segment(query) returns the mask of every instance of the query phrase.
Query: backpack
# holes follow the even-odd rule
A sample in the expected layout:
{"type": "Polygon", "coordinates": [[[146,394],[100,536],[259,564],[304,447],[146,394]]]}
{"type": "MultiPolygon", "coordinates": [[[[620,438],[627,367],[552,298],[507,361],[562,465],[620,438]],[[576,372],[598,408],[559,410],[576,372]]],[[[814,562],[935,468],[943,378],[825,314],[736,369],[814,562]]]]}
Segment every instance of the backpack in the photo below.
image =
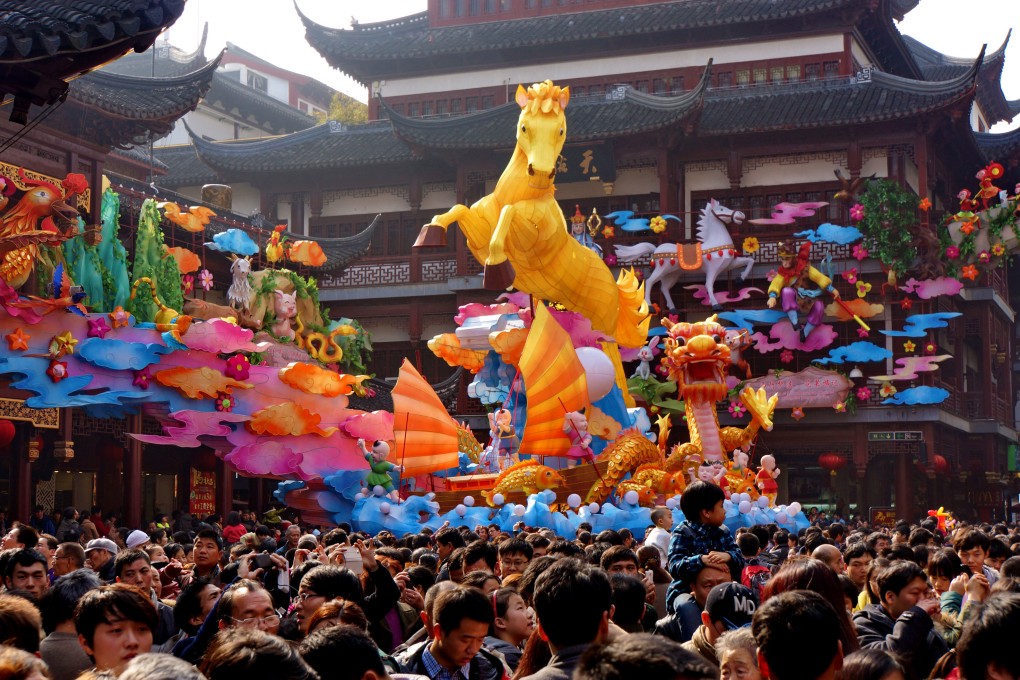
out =
{"type": "Polygon", "coordinates": [[[771,577],[771,570],[766,566],[759,564],[748,564],[743,569],[741,575],[741,583],[752,590],[756,595],[760,602],[764,587],[771,577]]]}

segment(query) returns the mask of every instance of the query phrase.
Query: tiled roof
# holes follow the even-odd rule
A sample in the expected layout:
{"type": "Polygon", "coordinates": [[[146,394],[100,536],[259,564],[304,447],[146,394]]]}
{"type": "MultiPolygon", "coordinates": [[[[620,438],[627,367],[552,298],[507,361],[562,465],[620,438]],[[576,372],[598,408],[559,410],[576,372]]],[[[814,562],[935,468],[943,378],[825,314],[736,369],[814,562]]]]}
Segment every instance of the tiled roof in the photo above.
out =
{"type": "Polygon", "coordinates": [[[160,187],[176,188],[187,186],[196,186],[217,182],[219,178],[216,172],[204,163],[198,155],[194,146],[190,144],[156,147],[154,151],[155,158],[167,168],[166,174],[156,178],[156,182],[160,187]]]}
{"type": "Polygon", "coordinates": [[[395,136],[389,121],[380,121],[346,127],[327,123],[291,134],[265,140],[214,142],[203,139],[188,129],[200,158],[211,167],[226,174],[280,172],[296,170],[318,170],[405,163],[415,160],[411,150],[395,136]]]}
{"type": "Polygon", "coordinates": [[[978,147],[984,155],[987,161],[998,161],[1004,163],[1013,156],[1020,156],[1020,128],[1003,133],[973,133],[978,147]]]}
{"type": "Polygon", "coordinates": [[[334,29],[320,25],[301,14],[308,42],[332,65],[365,82],[393,70],[394,62],[400,61],[402,74],[463,66],[465,57],[476,66],[519,60],[533,61],[545,49],[559,55],[569,53],[573,44],[591,45],[595,41],[613,41],[614,47],[643,48],[660,45],[675,45],[679,34],[685,34],[689,40],[710,29],[727,31],[738,25],[747,25],[764,35],[770,35],[775,22],[819,20],[821,15],[830,15],[835,21],[840,11],[862,12],[862,3],[857,0],[679,0],[670,2],[602,10],[589,10],[521,19],[490,21],[468,25],[431,28],[425,12],[382,23],[359,25],[349,30],[334,29]]]}
{"type": "Polygon", "coordinates": [[[141,53],[132,52],[104,66],[103,71],[141,77],[158,76],[162,77],[180,75],[196,71],[207,63],[204,55],[208,34],[208,22],[204,26],[200,43],[194,51],[188,53],[176,47],[164,43],[156,44],[141,53]]]}
{"type": "MultiPolygon", "coordinates": [[[[133,146],[126,149],[120,149],[116,148],[111,150],[111,155],[131,161],[138,165],[149,167],[150,161],[148,147],[137,146],[133,146]]],[[[167,165],[154,156],[151,160],[152,167],[157,170],[166,172],[169,168],[167,165]]]]}
{"type": "MultiPolygon", "coordinates": [[[[676,97],[662,97],[642,93],[626,87],[621,98],[613,99],[609,97],[571,102],[567,110],[569,141],[574,142],[624,137],[675,127],[696,116],[700,108],[710,78],[711,66],[710,61],[699,84],[692,90],[676,97]]],[[[407,118],[388,109],[394,129],[399,137],[411,144],[436,149],[492,149],[512,145],[513,138],[507,134],[515,127],[521,108],[512,102],[499,107],[459,117],[427,119],[407,118]]]]}
{"type": "Polygon", "coordinates": [[[894,120],[940,110],[972,95],[979,58],[966,73],[946,82],[915,81],[875,71],[870,82],[852,83],[847,79],[814,81],[778,86],[764,86],[710,90],[706,96],[697,135],[703,136],[827,127],[894,120]]]}
{"type": "MultiPolygon", "coordinates": [[[[1009,121],[1020,112],[1020,104],[1006,100],[1001,87],[1001,77],[1005,59],[1005,52],[1010,40],[1012,30],[1010,28],[1000,48],[985,55],[980,71],[977,99],[990,124],[1004,120],[1009,121]]],[[[931,81],[943,81],[953,79],[970,70],[974,62],[973,58],[964,58],[949,56],[930,47],[909,36],[904,35],[903,39],[925,79],[931,81]]]]}
{"type": "Polygon", "coordinates": [[[205,98],[204,103],[251,122],[261,129],[274,134],[282,134],[305,129],[315,125],[314,118],[260,91],[241,83],[235,78],[219,70],[213,77],[212,86],[205,98]]]}

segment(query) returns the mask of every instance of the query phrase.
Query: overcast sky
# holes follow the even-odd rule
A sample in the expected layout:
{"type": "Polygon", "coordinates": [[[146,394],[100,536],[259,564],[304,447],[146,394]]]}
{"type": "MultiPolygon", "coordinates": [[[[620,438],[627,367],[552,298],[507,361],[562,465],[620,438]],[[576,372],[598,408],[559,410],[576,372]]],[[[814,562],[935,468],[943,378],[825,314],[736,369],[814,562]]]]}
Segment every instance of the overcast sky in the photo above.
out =
{"type": "MultiPolygon", "coordinates": [[[[197,46],[204,22],[209,22],[209,39],[205,54],[211,57],[229,41],[283,68],[308,75],[364,101],[367,96],[365,89],[329,65],[304,39],[304,29],[291,0],[188,0],[184,15],[169,31],[170,43],[189,51],[197,46]]],[[[900,25],[901,31],[942,52],[958,57],[976,57],[982,44],[988,43],[990,52],[1000,46],[1010,28],[1020,27],[1020,15],[1017,11],[1018,0],[923,0],[900,25]]],[[[348,28],[352,17],[363,23],[387,20],[426,10],[427,0],[377,0],[370,2],[347,0],[297,0],[302,11],[314,21],[330,27],[348,28]]],[[[1002,83],[1006,98],[1020,100],[1020,35],[1016,35],[1008,46],[1002,83]]],[[[1020,116],[1010,126],[1000,125],[994,131],[1020,126],[1020,116]]]]}

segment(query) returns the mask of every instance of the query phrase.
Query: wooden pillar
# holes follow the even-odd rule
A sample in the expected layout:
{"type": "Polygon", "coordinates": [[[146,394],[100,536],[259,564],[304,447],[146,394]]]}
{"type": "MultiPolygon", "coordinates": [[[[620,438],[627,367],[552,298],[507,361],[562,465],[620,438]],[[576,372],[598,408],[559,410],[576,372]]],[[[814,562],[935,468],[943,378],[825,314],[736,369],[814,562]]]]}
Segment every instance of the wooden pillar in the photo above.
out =
{"type": "Polygon", "coordinates": [[[740,153],[735,150],[730,150],[727,160],[727,173],[730,184],[730,189],[733,190],[740,188],[742,176],[742,157],[740,153]]]}
{"type": "Polygon", "coordinates": [[[868,449],[867,426],[863,424],[855,424],[853,438],[853,457],[852,461],[856,486],[858,514],[866,518],[868,511],[866,487],[866,479],[869,455],[868,449]]]}
{"type": "Polygon", "coordinates": [[[321,217],[323,209],[323,193],[321,189],[315,189],[310,192],[310,216],[313,218],[317,218],[321,217]]]}
{"type": "Polygon", "coordinates": [[[660,213],[675,213],[678,207],[675,155],[666,149],[659,149],[657,166],[659,181],[660,213]]]}
{"type": "Polygon", "coordinates": [[[17,519],[23,522],[27,522],[31,516],[34,501],[32,497],[31,466],[28,455],[29,441],[35,437],[34,427],[23,423],[19,428],[16,424],[16,436],[9,448],[11,461],[10,471],[11,493],[10,506],[8,514],[8,524],[12,520],[17,519]]]}
{"type": "Polygon", "coordinates": [[[217,458],[216,469],[217,480],[216,493],[217,500],[216,504],[218,512],[224,516],[233,509],[233,489],[234,471],[221,459],[217,458]]]}
{"type": "Polygon", "coordinates": [[[676,162],[676,191],[677,201],[676,205],[677,213],[684,221],[683,224],[686,226],[689,222],[686,215],[687,208],[686,193],[686,165],[682,162],[676,162]]]}
{"type": "MultiPolygon", "coordinates": [[[[142,527],[142,451],[143,443],[133,438],[129,438],[124,454],[123,477],[124,487],[124,518],[127,526],[133,529],[142,527]]],[[[129,416],[128,429],[133,432],[142,432],[142,418],[140,414],[129,416]]]]}
{"type": "Polygon", "coordinates": [[[896,453],[895,472],[896,504],[895,502],[896,515],[898,520],[913,521],[912,498],[913,490],[911,457],[903,453],[896,453]]]}

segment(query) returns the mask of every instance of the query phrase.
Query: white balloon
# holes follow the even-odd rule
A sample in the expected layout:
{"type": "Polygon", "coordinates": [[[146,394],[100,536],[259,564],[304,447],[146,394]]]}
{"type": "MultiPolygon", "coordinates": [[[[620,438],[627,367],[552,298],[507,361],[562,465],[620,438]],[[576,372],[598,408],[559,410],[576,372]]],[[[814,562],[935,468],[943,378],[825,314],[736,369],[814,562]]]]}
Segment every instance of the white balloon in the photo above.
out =
{"type": "Polygon", "coordinates": [[[751,509],[751,503],[748,501],[741,501],[739,504],[738,509],[741,514],[747,514],[751,509]]]}
{"type": "Polygon", "coordinates": [[[386,492],[384,487],[380,485],[374,486],[372,491],[375,496],[384,496],[386,492]]]}
{"type": "Polygon", "coordinates": [[[579,494],[574,493],[569,495],[567,499],[567,503],[569,507],[573,509],[577,509],[580,505],[582,500],[579,494]]]}
{"type": "Polygon", "coordinates": [[[777,524],[783,524],[787,522],[789,518],[786,512],[778,512],[775,517],[777,524]]]}
{"type": "Polygon", "coordinates": [[[366,497],[365,494],[358,492],[360,493],[355,494],[355,501],[360,501],[364,499],[366,497]]]}
{"type": "Polygon", "coordinates": [[[589,401],[594,402],[607,395],[615,384],[616,378],[616,373],[611,359],[601,349],[590,347],[583,347],[575,349],[578,359],[584,368],[587,382],[589,401]]]}
{"type": "Polygon", "coordinates": [[[475,499],[471,496],[470,495],[464,497],[463,502],[467,507],[473,507],[475,503],[475,499]]]}
{"type": "Polygon", "coordinates": [[[546,490],[544,493],[545,502],[550,504],[555,502],[556,498],[556,493],[551,490],[546,490]]]}
{"type": "Polygon", "coordinates": [[[677,502],[675,498],[670,498],[665,501],[665,503],[666,507],[672,510],[676,508],[677,506],[677,502]]]}
{"type": "Polygon", "coordinates": [[[763,509],[769,507],[769,501],[768,497],[764,496],[758,496],[757,503],[758,507],[763,509]]]}
{"type": "Polygon", "coordinates": [[[492,500],[493,504],[498,506],[502,506],[505,501],[504,496],[498,493],[493,495],[492,500]]]}
{"type": "Polygon", "coordinates": [[[526,511],[526,507],[523,505],[516,505],[512,513],[517,516],[523,516],[526,511]]]}
{"type": "Polygon", "coordinates": [[[802,508],[801,504],[798,502],[793,502],[788,505],[787,508],[788,511],[791,516],[794,516],[800,513],[802,508]]]}
{"type": "Polygon", "coordinates": [[[379,511],[383,514],[389,514],[391,510],[391,506],[389,502],[384,502],[379,504],[379,511]]]}
{"type": "Polygon", "coordinates": [[[362,487],[360,490],[360,493],[365,496],[367,496],[371,494],[371,490],[366,487],[362,487]]]}
{"type": "Polygon", "coordinates": [[[639,494],[634,490],[628,490],[624,495],[623,500],[627,503],[631,505],[637,505],[639,498],[639,494]]]}
{"type": "Polygon", "coordinates": [[[455,511],[458,516],[464,517],[468,508],[463,504],[459,504],[455,507],[455,511]]]}
{"type": "Polygon", "coordinates": [[[596,514],[599,512],[600,508],[599,504],[595,502],[593,502],[588,505],[588,508],[592,514],[596,514]]]}
{"type": "Polygon", "coordinates": [[[610,503],[604,503],[601,509],[604,514],[612,510],[610,509],[615,509],[615,507],[617,507],[610,503]]]}

